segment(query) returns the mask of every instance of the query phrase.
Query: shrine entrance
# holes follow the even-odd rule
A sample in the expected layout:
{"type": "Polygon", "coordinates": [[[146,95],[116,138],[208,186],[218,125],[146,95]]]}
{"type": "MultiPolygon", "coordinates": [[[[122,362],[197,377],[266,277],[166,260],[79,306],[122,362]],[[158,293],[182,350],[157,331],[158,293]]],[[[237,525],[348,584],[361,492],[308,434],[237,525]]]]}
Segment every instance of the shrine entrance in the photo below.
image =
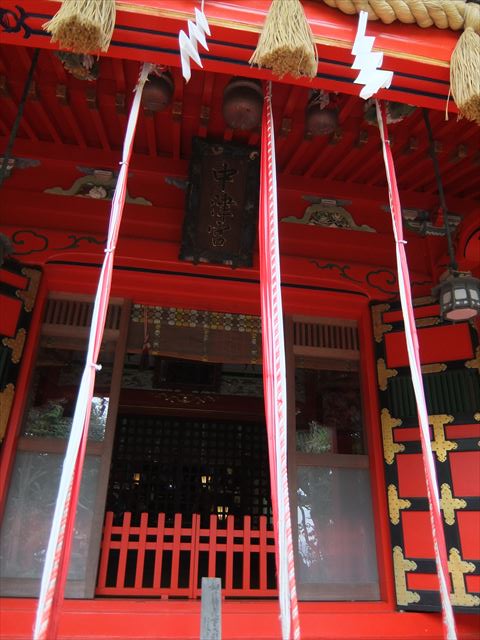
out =
{"type": "Polygon", "coordinates": [[[194,598],[200,596],[201,577],[221,577],[224,596],[236,597],[272,597],[276,595],[275,550],[270,492],[267,438],[263,405],[263,386],[261,366],[257,362],[256,319],[235,315],[181,310],[148,309],[136,312],[134,307],[122,379],[106,501],[105,516],[96,591],[97,596],[185,597],[194,598]],[[154,337],[148,352],[139,353],[135,320],[154,337]],[[177,326],[167,323],[172,313],[176,314],[177,326]],[[195,314],[195,322],[184,322],[190,314],[195,314]],[[205,359],[197,360],[200,347],[205,359]]]}

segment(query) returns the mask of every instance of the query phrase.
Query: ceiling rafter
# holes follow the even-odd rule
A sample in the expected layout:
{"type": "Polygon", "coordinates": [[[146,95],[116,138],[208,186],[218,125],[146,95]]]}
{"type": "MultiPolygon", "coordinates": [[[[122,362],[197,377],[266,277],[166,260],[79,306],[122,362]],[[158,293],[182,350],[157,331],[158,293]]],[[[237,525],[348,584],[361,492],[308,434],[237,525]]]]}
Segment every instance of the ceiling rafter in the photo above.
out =
{"type": "MultiPolygon", "coordinates": [[[[336,179],[352,162],[351,156],[342,149],[341,152],[343,154],[343,158],[338,162],[331,164],[331,169],[326,172],[324,177],[328,179],[336,179]]],[[[346,141],[348,144],[348,139],[353,140],[350,135],[346,141]]]]}
{"type": "Polygon", "coordinates": [[[93,86],[87,88],[85,95],[87,104],[98,138],[103,149],[107,150],[111,150],[110,142],[109,142],[103,121],[98,107],[97,92],[96,88],[93,86]]]}
{"type": "Polygon", "coordinates": [[[83,149],[87,148],[87,143],[82,131],[79,126],[77,120],[72,113],[71,106],[70,106],[68,89],[66,85],[62,84],[58,84],[56,87],[56,97],[61,111],[65,118],[78,146],[83,149]]]}
{"type": "MultiPolygon", "coordinates": [[[[13,99],[10,93],[6,95],[0,95],[0,104],[4,103],[3,104],[5,109],[9,114],[12,125],[15,119],[17,113],[18,107],[16,103],[13,99]]],[[[28,138],[32,141],[36,142],[40,139],[28,121],[25,113],[24,113],[20,123],[19,129],[23,134],[24,136],[28,138]]],[[[0,108],[0,112],[2,112],[4,108],[0,108]]]]}
{"type": "Polygon", "coordinates": [[[172,109],[173,121],[173,133],[172,137],[173,145],[173,157],[176,161],[181,157],[182,147],[182,141],[181,137],[182,131],[183,96],[184,90],[184,82],[179,70],[173,70],[174,80],[174,97],[172,109]]]}
{"type": "Polygon", "coordinates": [[[215,78],[214,74],[203,74],[203,84],[201,102],[199,117],[198,136],[204,138],[208,136],[208,128],[211,116],[211,105],[215,82],[215,78]]]}
{"type": "Polygon", "coordinates": [[[157,154],[156,132],[155,123],[155,114],[152,112],[144,109],[144,119],[146,130],[147,137],[148,151],[151,156],[156,156],[157,154]]]}

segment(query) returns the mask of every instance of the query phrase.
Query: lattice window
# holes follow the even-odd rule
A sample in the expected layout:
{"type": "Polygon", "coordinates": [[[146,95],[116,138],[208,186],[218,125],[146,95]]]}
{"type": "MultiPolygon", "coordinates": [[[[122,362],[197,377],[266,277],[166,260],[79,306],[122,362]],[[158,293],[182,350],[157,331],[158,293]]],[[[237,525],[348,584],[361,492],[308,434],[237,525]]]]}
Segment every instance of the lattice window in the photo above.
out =
{"type": "MultiPolygon", "coordinates": [[[[94,302],[88,298],[80,298],[72,299],[60,294],[52,294],[47,301],[44,318],[44,329],[54,326],[84,328],[90,328],[94,306],[94,302]]],[[[121,303],[111,300],[107,314],[105,329],[116,331],[119,329],[121,312],[122,307],[121,303]]]]}
{"type": "Polygon", "coordinates": [[[340,324],[329,319],[325,320],[319,319],[311,319],[299,317],[295,317],[293,325],[294,331],[294,345],[297,346],[327,349],[359,351],[358,334],[356,323],[345,321],[340,324]]]}
{"type": "Polygon", "coordinates": [[[207,526],[210,514],[216,514],[220,523],[225,522],[227,514],[239,517],[250,514],[256,527],[260,515],[266,515],[271,524],[271,513],[267,445],[265,425],[257,423],[137,415],[120,417],[117,425],[106,510],[115,513],[115,524],[119,524],[125,512],[132,512],[132,523],[138,523],[141,512],[149,512],[149,524],[154,524],[159,513],[166,513],[167,524],[172,524],[175,513],[181,513],[188,520],[195,513],[201,514],[202,526],[207,526]]]}

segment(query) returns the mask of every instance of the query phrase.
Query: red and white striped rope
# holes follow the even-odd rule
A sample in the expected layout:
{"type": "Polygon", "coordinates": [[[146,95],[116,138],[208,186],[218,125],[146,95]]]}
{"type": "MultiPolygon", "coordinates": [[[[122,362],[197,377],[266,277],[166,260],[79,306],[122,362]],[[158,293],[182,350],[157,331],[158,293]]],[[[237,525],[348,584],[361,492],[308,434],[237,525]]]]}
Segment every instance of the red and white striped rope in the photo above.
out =
{"type": "Polygon", "coordinates": [[[277,194],[273,120],[271,102],[271,83],[266,84],[262,128],[259,223],[260,278],[264,390],[270,466],[272,499],[277,546],[277,567],[282,634],[283,640],[289,640],[292,636],[296,640],[300,639],[300,629],[295,577],[287,467],[287,414],[286,375],[279,250],[277,194]]]}
{"type": "Polygon", "coordinates": [[[446,640],[457,640],[455,621],[449,594],[450,582],[446,545],[440,506],[438,483],[430,438],[430,430],[421,369],[418,340],[412,302],[411,288],[403,234],[401,207],[391,149],[389,144],[385,104],[381,101],[376,100],[377,118],[382,141],[385,166],[389,191],[390,207],[396,247],[397,270],[402,311],[404,322],[408,356],[416,402],[419,421],[423,463],[426,480],[432,533],[442,607],[444,632],[446,640]]]}
{"type": "Polygon", "coordinates": [[[141,70],[128,120],[119,175],[112,202],[105,254],[96,295],[87,351],[86,363],[79,390],[68,444],[62,471],[42,577],[33,636],[34,640],[54,640],[56,636],[60,602],[63,598],[63,590],[68,570],[70,548],[86,445],[96,371],[98,358],[102,341],[110,294],[114,255],[125,201],[129,162],[131,156],[143,87],[154,66],[145,63],[141,70]]]}

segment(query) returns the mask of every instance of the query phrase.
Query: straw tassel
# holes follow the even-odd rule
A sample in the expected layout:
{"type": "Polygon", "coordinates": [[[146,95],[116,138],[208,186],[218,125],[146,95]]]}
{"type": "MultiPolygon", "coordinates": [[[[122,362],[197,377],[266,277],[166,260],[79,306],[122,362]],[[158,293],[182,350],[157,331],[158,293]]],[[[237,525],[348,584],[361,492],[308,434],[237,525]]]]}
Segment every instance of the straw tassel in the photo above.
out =
{"type": "Polygon", "coordinates": [[[450,81],[452,94],[462,116],[480,125],[480,5],[475,2],[468,2],[465,8],[464,23],[464,31],[459,39],[451,57],[450,70],[450,81]]]}
{"type": "Polygon", "coordinates": [[[115,0],[62,0],[62,6],[50,21],[41,27],[52,35],[51,42],[58,42],[61,49],[70,50],[76,53],[98,53],[102,51],[107,51],[110,43],[115,25],[116,10],[115,5],[115,0]]]}
{"type": "Polygon", "coordinates": [[[300,0],[272,0],[256,50],[250,60],[250,64],[271,69],[274,75],[281,77],[287,74],[297,77],[306,76],[312,78],[316,76],[318,65],[318,56],[312,32],[308,23],[300,0]]]}

